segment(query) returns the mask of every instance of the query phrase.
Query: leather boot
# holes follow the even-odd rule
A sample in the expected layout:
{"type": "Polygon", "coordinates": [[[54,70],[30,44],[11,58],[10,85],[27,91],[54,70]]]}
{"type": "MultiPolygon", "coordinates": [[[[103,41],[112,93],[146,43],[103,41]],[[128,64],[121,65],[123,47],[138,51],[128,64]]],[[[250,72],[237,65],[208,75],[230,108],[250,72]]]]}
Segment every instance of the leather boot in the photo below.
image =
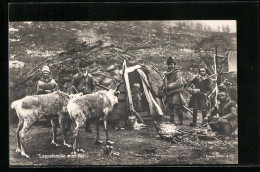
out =
{"type": "Polygon", "coordinates": [[[173,125],[174,121],[174,114],[171,114],[170,119],[170,121],[173,125]]]}
{"type": "Polygon", "coordinates": [[[196,109],[194,110],[193,111],[193,121],[194,122],[190,123],[190,127],[196,127],[197,121],[197,109],[196,109]]]}
{"type": "Polygon", "coordinates": [[[175,122],[174,117],[175,116],[174,109],[173,110],[170,115],[170,122],[173,124],[175,122]]]}
{"type": "Polygon", "coordinates": [[[68,118],[65,126],[65,132],[69,131],[71,128],[71,120],[72,119],[68,118]]]}
{"type": "Polygon", "coordinates": [[[87,119],[86,122],[85,132],[93,133],[92,132],[91,126],[90,119],[87,119]]]}
{"type": "Polygon", "coordinates": [[[204,120],[207,114],[207,111],[202,111],[202,117],[203,117],[202,121],[202,125],[206,122],[204,120]]]}
{"type": "Polygon", "coordinates": [[[168,110],[170,118],[170,122],[173,124],[175,120],[174,119],[175,111],[173,105],[169,105],[169,112],[168,110]]]}
{"type": "Polygon", "coordinates": [[[163,121],[163,116],[161,115],[160,114],[157,118],[158,123],[161,124],[163,121]]]}
{"type": "Polygon", "coordinates": [[[181,113],[180,109],[178,109],[178,113],[179,121],[179,125],[183,125],[183,113],[181,113]]]}

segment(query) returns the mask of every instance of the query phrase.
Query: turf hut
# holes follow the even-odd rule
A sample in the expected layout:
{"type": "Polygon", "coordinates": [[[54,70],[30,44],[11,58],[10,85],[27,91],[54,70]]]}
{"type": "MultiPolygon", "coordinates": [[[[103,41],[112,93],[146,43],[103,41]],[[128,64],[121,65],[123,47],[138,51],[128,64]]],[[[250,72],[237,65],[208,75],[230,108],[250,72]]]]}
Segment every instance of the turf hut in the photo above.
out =
{"type": "Polygon", "coordinates": [[[125,100],[127,110],[126,111],[128,115],[136,115],[139,119],[141,118],[145,120],[146,119],[152,119],[156,117],[158,115],[163,115],[163,105],[162,101],[159,97],[158,94],[159,90],[163,85],[163,80],[158,73],[156,73],[154,69],[148,65],[144,65],[144,63],[142,66],[138,65],[127,67],[126,62],[125,60],[123,63],[122,69],[121,71],[125,89],[123,93],[124,93],[126,98],[125,100]],[[140,87],[139,91],[142,93],[141,100],[141,109],[137,109],[134,105],[133,98],[133,88],[135,83],[139,83],[140,87]]]}

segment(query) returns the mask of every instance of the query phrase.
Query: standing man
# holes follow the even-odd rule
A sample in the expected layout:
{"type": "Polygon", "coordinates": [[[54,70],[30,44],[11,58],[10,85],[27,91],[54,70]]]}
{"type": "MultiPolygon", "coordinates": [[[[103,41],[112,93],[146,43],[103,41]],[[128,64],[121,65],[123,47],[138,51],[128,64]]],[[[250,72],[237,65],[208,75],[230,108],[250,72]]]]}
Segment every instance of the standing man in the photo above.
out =
{"type": "MultiPolygon", "coordinates": [[[[73,90],[77,90],[78,92],[82,92],[84,96],[85,95],[93,92],[95,88],[95,85],[94,80],[91,74],[89,74],[86,68],[86,65],[82,62],[80,62],[79,65],[78,69],[78,73],[73,76],[73,78],[71,82],[72,87],[76,88],[73,90]]],[[[92,132],[90,124],[90,119],[87,119],[86,122],[86,126],[85,131],[88,132],[92,132]]]]}
{"type": "Polygon", "coordinates": [[[205,63],[204,62],[199,65],[198,77],[197,75],[188,85],[190,85],[189,86],[187,90],[192,94],[189,104],[189,108],[193,108],[193,121],[190,125],[191,127],[195,127],[197,123],[197,114],[198,110],[201,110],[203,119],[205,118],[207,114],[210,109],[210,101],[208,97],[211,93],[213,90],[213,83],[211,77],[207,74],[209,73],[207,67],[205,63]]]}
{"type": "Polygon", "coordinates": [[[179,120],[179,125],[183,125],[183,115],[180,111],[180,109],[185,103],[185,101],[181,93],[183,91],[186,81],[182,78],[180,70],[175,67],[176,65],[176,63],[172,57],[169,57],[167,60],[168,69],[166,73],[165,74],[165,85],[166,101],[165,99],[166,105],[166,114],[170,116],[170,122],[173,123],[174,123],[174,118],[176,113],[178,114],[179,120]]]}

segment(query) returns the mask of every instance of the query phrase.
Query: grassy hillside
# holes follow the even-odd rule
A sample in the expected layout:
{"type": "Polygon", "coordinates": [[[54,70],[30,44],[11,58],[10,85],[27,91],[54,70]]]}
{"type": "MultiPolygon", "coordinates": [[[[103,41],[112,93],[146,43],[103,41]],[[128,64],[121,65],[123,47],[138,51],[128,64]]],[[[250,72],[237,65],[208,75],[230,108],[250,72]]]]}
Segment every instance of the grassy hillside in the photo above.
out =
{"type": "Polygon", "coordinates": [[[79,61],[85,61],[88,66],[89,70],[94,76],[102,84],[109,87],[114,87],[120,80],[120,76],[119,71],[121,68],[123,60],[127,60],[129,66],[146,62],[151,62],[162,72],[166,70],[166,66],[165,62],[168,56],[174,56],[178,66],[187,80],[191,79],[193,75],[197,73],[197,68],[198,64],[204,61],[211,67],[213,63],[212,55],[216,52],[214,50],[216,42],[219,47],[219,54],[223,54],[230,50],[236,50],[236,34],[234,33],[212,31],[208,29],[196,28],[186,24],[184,25],[177,22],[173,23],[160,21],[122,21],[94,22],[11,22],[9,25],[9,61],[17,60],[25,63],[24,68],[10,68],[9,73],[9,77],[10,85],[9,89],[10,103],[14,100],[22,98],[26,95],[31,95],[36,93],[36,84],[39,78],[41,68],[45,65],[49,65],[53,76],[58,83],[61,90],[65,81],[70,81],[72,77],[77,71],[77,65],[79,61]]]}

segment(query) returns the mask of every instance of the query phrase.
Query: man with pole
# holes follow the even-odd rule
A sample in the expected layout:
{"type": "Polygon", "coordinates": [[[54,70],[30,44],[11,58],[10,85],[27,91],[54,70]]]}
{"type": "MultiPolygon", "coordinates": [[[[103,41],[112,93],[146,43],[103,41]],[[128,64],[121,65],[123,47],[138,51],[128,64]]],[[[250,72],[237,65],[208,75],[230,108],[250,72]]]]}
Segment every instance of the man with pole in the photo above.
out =
{"type": "Polygon", "coordinates": [[[174,123],[175,120],[174,119],[175,115],[178,115],[179,119],[179,125],[183,125],[183,113],[180,111],[183,106],[184,104],[185,106],[185,101],[183,97],[181,92],[184,90],[184,86],[186,85],[186,81],[182,78],[180,70],[176,68],[176,63],[172,57],[169,57],[167,60],[168,69],[166,73],[165,74],[164,80],[165,84],[165,90],[166,98],[165,100],[166,104],[166,108],[165,112],[170,116],[170,122],[173,123],[174,123]]]}
{"type": "MultiPolygon", "coordinates": [[[[72,86],[76,92],[74,93],[81,92],[85,95],[93,92],[95,88],[95,83],[93,78],[91,74],[89,74],[86,68],[86,64],[83,62],[79,62],[78,73],[74,75],[72,80],[71,83],[72,86]]],[[[90,133],[92,132],[90,124],[90,119],[87,119],[86,122],[86,126],[85,131],[90,133]]]]}

